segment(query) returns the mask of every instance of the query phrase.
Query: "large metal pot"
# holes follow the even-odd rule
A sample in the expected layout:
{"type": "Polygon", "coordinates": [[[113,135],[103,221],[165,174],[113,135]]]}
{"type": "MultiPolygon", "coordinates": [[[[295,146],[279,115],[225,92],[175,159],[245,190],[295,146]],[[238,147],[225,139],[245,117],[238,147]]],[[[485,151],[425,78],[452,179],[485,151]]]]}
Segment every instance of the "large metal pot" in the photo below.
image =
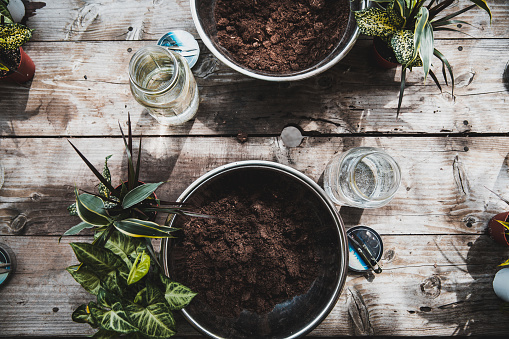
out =
{"type": "MultiPolygon", "coordinates": [[[[354,15],[350,12],[348,24],[347,28],[342,38],[337,44],[331,53],[318,63],[304,70],[281,74],[270,73],[265,71],[250,69],[234,60],[226,49],[218,43],[216,26],[214,16],[214,9],[216,0],[190,0],[191,11],[193,20],[196,28],[203,42],[207,47],[218,59],[231,68],[241,73],[257,79],[272,81],[293,81],[308,78],[318,74],[328,69],[344,58],[354,45],[359,35],[359,32],[354,15]]],[[[351,10],[359,10],[366,7],[366,0],[349,0],[351,10]]]]}
{"type": "MultiPolygon", "coordinates": [[[[277,185],[290,185],[296,189],[304,190],[306,198],[302,207],[314,206],[310,212],[316,217],[316,225],[309,231],[316,240],[316,250],[321,260],[318,269],[318,276],[306,294],[301,295],[277,305],[269,314],[261,315],[245,312],[235,319],[224,318],[211,311],[208,306],[195,300],[182,311],[185,318],[200,332],[212,338],[254,338],[261,337],[284,338],[295,338],[310,332],[326,317],[335,305],[344,285],[348,266],[348,249],[344,225],[334,205],[319,186],[313,180],[291,167],[268,161],[240,161],[221,166],[200,177],[185,190],[177,200],[199,206],[208,202],[214,195],[214,190],[219,188],[226,182],[242,185],[243,180],[257,180],[257,176],[276,176],[277,185]]],[[[161,249],[163,266],[167,275],[171,278],[175,257],[173,253],[176,247],[173,241],[177,240],[163,240],[161,249]]],[[[182,227],[187,218],[176,215],[169,224],[173,227],[182,227]]]]}

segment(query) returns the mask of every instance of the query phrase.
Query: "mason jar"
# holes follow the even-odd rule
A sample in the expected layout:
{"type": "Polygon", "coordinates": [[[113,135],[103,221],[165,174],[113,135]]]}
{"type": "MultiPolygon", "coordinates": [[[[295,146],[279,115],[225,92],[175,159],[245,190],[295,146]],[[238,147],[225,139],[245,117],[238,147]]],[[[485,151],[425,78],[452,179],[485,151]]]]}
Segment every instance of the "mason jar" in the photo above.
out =
{"type": "Polygon", "coordinates": [[[137,51],[132,57],[129,64],[130,89],[137,102],[146,107],[150,115],[154,117],[158,122],[167,125],[174,125],[181,124],[193,118],[198,110],[199,97],[197,84],[186,60],[178,53],[161,46],[147,46],[137,51]]]}

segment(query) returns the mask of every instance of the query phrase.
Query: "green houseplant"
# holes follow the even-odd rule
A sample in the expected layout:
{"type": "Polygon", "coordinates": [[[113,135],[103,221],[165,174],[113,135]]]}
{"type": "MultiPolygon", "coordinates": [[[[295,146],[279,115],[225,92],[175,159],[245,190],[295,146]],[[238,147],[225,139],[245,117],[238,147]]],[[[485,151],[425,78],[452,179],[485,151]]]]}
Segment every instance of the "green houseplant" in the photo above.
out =
{"type": "Polygon", "coordinates": [[[0,0],[0,79],[3,78],[9,79],[19,83],[23,83],[32,79],[35,71],[34,63],[21,47],[24,44],[29,41],[32,35],[32,30],[21,24],[15,23],[7,7],[7,3],[3,0],[0,0]]]}
{"type": "Polygon", "coordinates": [[[164,202],[156,198],[154,192],[163,182],[144,184],[139,181],[141,138],[136,162],[133,158],[133,145],[131,128],[129,119],[129,135],[125,137],[121,128],[126,151],[128,166],[128,179],[115,188],[111,183],[111,177],[106,158],[102,173],[95,168],[71,142],[73,147],[99,180],[98,193],[81,193],[75,188],[76,202],[68,208],[71,214],[80,216],[81,222],[67,230],[63,235],[75,235],[85,229],[93,229],[95,233],[93,243],[73,242],[71,246],[80,264],[70,266],[66,269],[85,290],[96,296],[97,300],[80,306],[73,312],[72,319],[77,322],[86,323],[98,330],[93,337],[106,338],[128,335],[133,337],[166,338],[176,333],[176,325],[171,311],[181,309],[187,305],[196,294],[186,287],[166,277],[152,245],[151,238],[171,238],[174,229],[164,225],[160,225],[153,221],[154,212],[206,217],[202,215],[183,210],[182,203],[164,202]]]}
{"type": "Polygon", "coordinates": [[[399,116],[405,85],[406,71],[416,67],[423,67],[425,79],[430,75],[440,90],[441,86],[435,74],[431,69],[433,56],[437,57],[442,64],[442,72],[447,85],[447,70],[449,74],[453,93],[454,89],[454,77],[451,65],[446,58],[434,45],[434,32],[442,30],[456,31],[456,29],[445,26],[469,23],[454,18],[459,15],[476,7],[483,9],[488,13],[491,21],[492,14],[489,7],[485,0],[468,0],[473,4],[453,13],[441,16],[438,15],[453,4],[456,0],[369,0],[373,6],[366,9],[354,12],[357,23],[361,33],[381,39],[394,54],[398,62],[402,65],[401,82],[397,112],[399,116]]]}

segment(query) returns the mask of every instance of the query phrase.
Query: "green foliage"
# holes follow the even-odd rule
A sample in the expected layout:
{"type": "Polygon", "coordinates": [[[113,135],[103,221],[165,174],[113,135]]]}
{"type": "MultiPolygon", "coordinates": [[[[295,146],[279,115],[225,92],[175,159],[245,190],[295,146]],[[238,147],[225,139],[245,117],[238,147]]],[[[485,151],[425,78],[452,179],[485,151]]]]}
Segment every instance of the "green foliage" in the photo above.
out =
{"type": "MultiPolygon", "coordinates": [[[[111,182],[111,174],[107,163],[111,155],[106,157],[101,174],[80,151],[69,141],[71,145],[99,180],[98,193],[79,193],[78,189],[75,189],[76,202],[68,207],[70,214],[79,216],[82,222],[70,228],[64,235],[75,235],[84,229],[93,228],[105,228],[109,231],[103,234],[105,238],[111,235],[111,231],[115,229],[127,235],[134,237],[159,238],[172,238],[171,233],[176,230],[156,223],[150,220],[157,212],[173,214],[183,214],[195,217],[206,217],[206,216],[183,210],[182,203],[172,202],[163,202],[155,198],[155,190],[165,182],[150,183],[144,184],[138,181],[140,169],[140,161],[141,139],[136,167],[133,162],[133,146],[130,116],[128,120],[129,132],[128,137],[124,136],[122,128],[120,128],[125,146],[128,165],[128,180],[115,189],[111,182]]],[[[102,238],[97,241],[105,242],[102,238]]]]}
{"type": "Polygon", "coordinates": [[[23,25],[15,23],[0,25],[0,49],[7,50],[12,50],[17,49],[25,43],[31,38],[32,34],[32,30],[23,25]]]}
{"type": "Polygon", "coordinates": [[[144,184],[139,182],[141,139],[136,166],[133,162],[132,133],[128,118],[129,133],[126,139],[121,128],[128,162],[128,180],[116,188],[112,187],[108,161],[112,155],[106,157],[101,174],[71,142],[71,145],[99,180],[98,193],[81,193],[75,189],[76,202],[68,208],[70,214],[79,216],[81,222],[67,230],[63,235],[75,235],[85,229],[93,229],[95,240],[91,243],[74,242],[70,244],[80,264],[66,268],[72,276],[86,291],[97,297],[97,301],[79,306],[71,316],[74,321],[88,324],[98,330],[93,338],[111,338],[126,334],[132,337],[165,338],[176,334],[175,323],[171,311],[183,308],[191,301],[196,294],[186,287],[169,279],[162,273],[160,264],[151,243],[150,238],[169,238],[176,229],[151,221],[155,213],[181,214],[199,217],[208,217],[200,214],[182,210],[183,203],[163,202],[155,198],[155,191],[163,182],[144,184]]]}
{"type": "Polygon", "coordinates": [[[0,24],[7,24],[12,23],[14,22],[12,17],[8,9],[7,10],[7,6],[9,2],[8,0],[0,0],[0,24]]]}
{"type": "MultiPolygon", "coordinates": [[[[139,239],[126,236],[118,232],[114,232],[103,247],[95,243],[70,243],[80,264],[71,266],[67,269],[76,281],[91,294],[96,296],[96,300],[80,306],[72,314],[73,322],[86,323],[99,330],[94,337],[115,337],[126,334],[149,338],[166,338],[176,334],[176,326],[172,311],[180,309],[186,306],[196,294],[186,287],[167,278],[151,260],[150,256],[146,253],[147,243],[139,239]],[[129,261],[128,265],[125,260],[129,261]]],[[[96,239],[102,235],[98,234],[96,239]]]]}
{"type": "Polygon", "coordinates": [[[432,55],[437,57],[442,64],[442,72],[447,85],[446,67],[451,78],[452,94],[454,93],[454,85],[452,69],[446,58],[434,46],[434,31],[444,30],[459,31],[456,29],[443,26],[469,23],[459,20],[451,20],[457,16],[473,8],[480,8],[487,12],[491,22],[492,14],[486,0],[468,0],[474,4],[437,19],[438,14],[453,4],[454,0],[446,0],[439,2],[432,0],[372,0],[373,6],[354,13],[360,32],[366,35],[378,37],[387,42],[388,47],[392,49],[398,61],[402,66],[402,73],[400,93],[397,114],[399,115],[405,83],[406,70],[422,66],[425,78],[430,75],[441,91],[441,86],[431,68],[432,55]],[[424,6],[427,1],[428,5],[424,6]]]}

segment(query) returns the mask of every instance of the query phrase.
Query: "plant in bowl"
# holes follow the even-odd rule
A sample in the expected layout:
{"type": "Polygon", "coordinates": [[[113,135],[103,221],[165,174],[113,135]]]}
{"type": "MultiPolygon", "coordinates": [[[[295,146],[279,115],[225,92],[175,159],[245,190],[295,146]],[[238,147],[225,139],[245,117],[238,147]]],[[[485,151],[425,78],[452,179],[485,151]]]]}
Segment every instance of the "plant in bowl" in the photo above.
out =
{"type": "Polygon", "coordinates": [[[88,324],[99,330],[94,337],[108,338],[126,334],[150,338],[165,338],[176,334],[175,320],[172,315],[172,310],[179,310],[186,306],[196,294],[188,288],[171,280],[165,275],[152,245],[151,238],[172,238],[171,234],[175,229],[153,222],[156,212],[206,217],[183,209],[184,203],[164,202],[156,198],[154,192],[163,182],[143,184],[139,181],[141,141],[139,147],[137,161],[133,160],[133,147],[131,127],[129,118],[129,135],[125,137],[121,128],[126,151],[128,166],[128,180],[114,188],[111,183],[111,177],[106,158],[102,174],[97,170],[71,142],[71,145],[100,181],[97,193],[81,193],[75,188],[76,202],[69,207],[70,214],[80,216],[81,222],[67,230],[63,235],[76,235],[82,230],[91,228],[95,231],[93,243],[75,242],[70,244],[80,263],[66,269],[84,289],[97,297],[97,301],[79,306],[71,316],[74,321],[88,324]]]}
{"type": "Polygon", "coordinates": [[[429,74],[439,89],[443,90],[437,78],[431,69],[433,56],[437,57],[442,65],[442,72],[446,85],[448,84],[446,68],[449,73],[453,96],[454,90],[454,77],[452,68],[446,57],[435,47],[434,38],[434,31],[458,31],[448,25],[469,24],[465,21],[454,19],[459,15],[477,7],[487,11],[491,21],[492,16],[490,8],[485,0],[468,0],[474,4],[449,14],[438,16],[453,4],[455,0],[438,1],[434,0],[371,0],[372,6],[366,9],[354,12],[357,23],[362,34],[381,39],[389,51],[393,53],[398,63],[402,64],[401,82],[397,112],[399,116],[405,86],[406,72],[414,67],[423,67],[425,81],[429,74]]]}
{"type": "Polygon", "coordinates": [[[0,0],[0,79],[8,79],[20,83],[26,82],[32,79],[35,71],[35,67],[33,62],[30,58],[24,51],[21,46],[30,40],[32,34],[32,30],[21,24],[15,23],[7,7],[6,1],[0,0]]]}

